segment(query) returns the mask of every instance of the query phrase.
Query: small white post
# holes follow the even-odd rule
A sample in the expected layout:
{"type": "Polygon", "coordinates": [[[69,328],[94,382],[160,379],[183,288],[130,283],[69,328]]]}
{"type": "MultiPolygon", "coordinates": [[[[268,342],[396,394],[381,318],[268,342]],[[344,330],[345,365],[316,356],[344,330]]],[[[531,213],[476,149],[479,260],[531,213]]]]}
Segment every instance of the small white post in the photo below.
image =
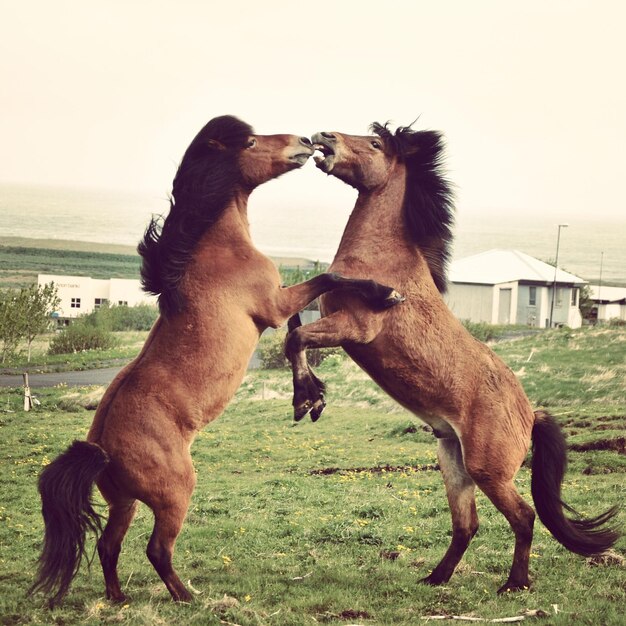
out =
{"type": "Polygon", "coordinates": [[[23,375],[24,385],[24,411],[29,411],[33,406],[33,397],[32,399],[29,383],[28,373],[24,371],[23,375]]]}

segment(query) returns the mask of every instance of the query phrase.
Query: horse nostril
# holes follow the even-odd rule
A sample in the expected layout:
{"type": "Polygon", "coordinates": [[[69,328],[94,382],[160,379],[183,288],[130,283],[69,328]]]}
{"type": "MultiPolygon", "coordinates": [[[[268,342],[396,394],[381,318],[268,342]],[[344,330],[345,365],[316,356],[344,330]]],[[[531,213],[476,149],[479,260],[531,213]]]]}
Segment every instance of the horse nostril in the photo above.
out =
{"type": "Polygon", "coordinates": [[[312,145],[312,144],[311,140],[307,137],[303,137],[305,136],[301,137],[300,138],[300,142],[306,145],[312,145]]]}
{"type": "Polygon", "coordinates": [[[321,132],[321,135],[325,138],[334,140],[336,137],[333,133],[325,132],[321,132]]]}

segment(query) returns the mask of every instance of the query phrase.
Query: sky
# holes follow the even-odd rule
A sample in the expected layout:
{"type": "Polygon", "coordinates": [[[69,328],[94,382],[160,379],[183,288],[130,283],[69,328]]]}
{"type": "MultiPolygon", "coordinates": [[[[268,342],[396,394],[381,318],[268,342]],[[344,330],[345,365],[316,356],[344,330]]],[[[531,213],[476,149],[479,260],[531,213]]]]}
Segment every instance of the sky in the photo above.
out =
{"type": "MultiPolygon", "coordinates": [[[[623,188],[626,151],[626,83],[624,79],[626,4],[620,0],[527,0],[521,2],[494,0],[342,0],[290,1],[90,0],[0,0],[0,181],[140,191],[162,199],[169,192],[177,164],[193,136],[213,116],[234,113],[262,134],[287,132],[307,136],[325,129],[364,135],[373,121],[425,128],[440,130],[446,136],[448,177],[456,184],[458,213],[553,216],[555,224],[577,218],[618,219],[626,215],[623,188]]],[[[321,216],[353,203],[354,192],[334,178],[324,179],[311,162],[302,169],[261,187],[252,198],[265,211],[319,211],[321,216]]]]}

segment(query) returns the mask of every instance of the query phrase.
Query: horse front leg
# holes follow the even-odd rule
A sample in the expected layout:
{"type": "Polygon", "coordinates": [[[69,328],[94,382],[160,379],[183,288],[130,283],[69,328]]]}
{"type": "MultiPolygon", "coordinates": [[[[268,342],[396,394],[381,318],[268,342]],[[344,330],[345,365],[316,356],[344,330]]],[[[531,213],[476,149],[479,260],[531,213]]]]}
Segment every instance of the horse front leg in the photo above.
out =
{"type": "Polygon", "coordinates": [[[295,314],[302,310],[308,304],[324,293],[337,289],[347,290],[362,297],[372,309],[386,309],[402,302],[406,299],[393,288],[368,279],[361,279],[347,278],[335,273],[325,273],[293,286],[280,288],[273,304],[273,314],[270,326],[277,327],[281,325],[295,314]]]}
{"type": "Polygon", "coordinates": [[[379,316],[364,316],[358,321],[348,312],[341,310],[307,325],[302,326],[299,319],[291,318],[289,325],[289,332],[285,345],[285,354],[292,366],[294,392],[293,401],[295,421],[299,421],[310,412],[311,421],[317,421],[326,405],[324,398],[325,385],[313,373],[308,363],[306,352],[308,348],[338,347],[346,343],[368,343],[373,340],[380,329],[381,322],[379,316]]]}

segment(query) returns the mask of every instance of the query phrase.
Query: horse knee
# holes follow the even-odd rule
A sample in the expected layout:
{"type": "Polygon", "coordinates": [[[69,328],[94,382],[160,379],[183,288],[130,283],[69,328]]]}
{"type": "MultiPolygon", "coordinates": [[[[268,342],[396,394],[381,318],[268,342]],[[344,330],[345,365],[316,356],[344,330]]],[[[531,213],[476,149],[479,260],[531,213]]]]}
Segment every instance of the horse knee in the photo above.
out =
{"type": "Polygon", "coordinates": [[[162,576],[166,569],[171,568],[172,558],[172,552],[169,550],[159,542],[151,540],[148,545],[146,551],[147,556],[150,562],[158,573],[162,576]]]}
{"type": "Polygon", "coordinates": [[[103,565],[113,562],[116,562],[119,556],[121,549],[121,544],[117,542],[113,543],[107,540],[107,539],[104,535],[97,541],[97,548],[99,557],[103,565]]]}
{"type": "Polygon", "coordinates": [[[529,540],[532,540],[535,519],[536,515],[532,507],[522,500],[519,508],[519,512],[516,521],[511,521],[511,525],[516,534],[521,538],[529,540]]]}
{"type": "Polygon", "coordinates": [[[469,527],[458,528],[454,528],[452,532],[452,543],[457,546],[462,546],[464,550],[469,544],[476,533],[478,529],[478,524],[476,521],[476,524],[469,527]]]}
{"type": "Polygon", "coordinates": [[[301,351],[303,347],[302,334],[300,331],[300,326],[291,331],[287,336],[285,343],[285,354],[288,359],[293,357],[296,354],[301,351]]]}

